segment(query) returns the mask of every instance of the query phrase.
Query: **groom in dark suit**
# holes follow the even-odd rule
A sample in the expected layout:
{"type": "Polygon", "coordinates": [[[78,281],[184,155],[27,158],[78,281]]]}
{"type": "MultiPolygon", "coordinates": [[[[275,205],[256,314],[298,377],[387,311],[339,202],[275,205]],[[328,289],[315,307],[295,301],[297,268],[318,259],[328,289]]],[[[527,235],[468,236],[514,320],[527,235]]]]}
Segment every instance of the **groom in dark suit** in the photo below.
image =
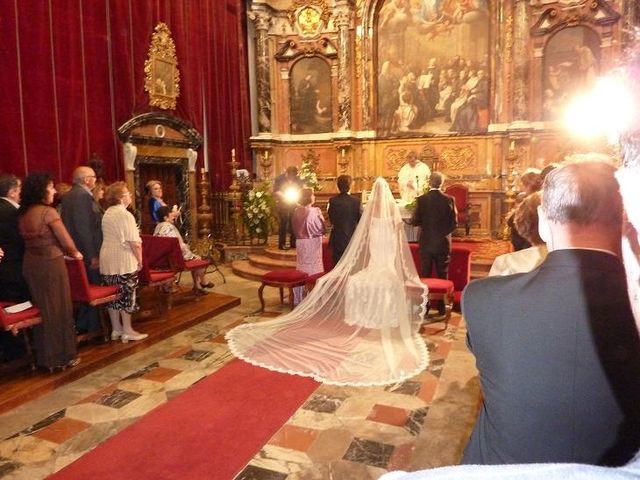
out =
{"type": "Polygon", "coordinates": [[[352,181],[351,177],[347,175],[340,175],[337,179],[337,186],[340,193],[330,198],[328,208],[328,215],[332,225],[332,228],[329,240],[329,244],[332,254],[334,265],[338,263],[348,245],[360,219],[361,213],[361,205],[360,200],[351,196],[349,192],[352,181]]]}
{"type": "MultiPolygon", "coordinates": [[[[451,235],[457,225],[457,214],[454,197],[444,194],[441,190],[444,180],[444,175],[440,172],[433,172],[429,178],[430,190],[416,199],[416,207],[411,221],[413,225],[421,226],[421,231],[419,239],[419,252],[421,263],[421,270],[420,275],[424,277],[430,277],[433,267],[438,278],[444,279],[448,278],[448,270],[450,261],[451,241],[451,235]]],[[[440,301],[438,305],[439,314],[444,316],[445,310],[444,302],[440,301]]]]}
{"type": "Polygon", "coordinates": [[[468,330],[468,345],[475,356],[483,394],[483,405],[463,458],[465,464],[500,464],[554,462],[571,462],[615,466],[627,462],[640,447],[640,342],[629,302],[623,266],[619,257],[622,219],[622,206],[613,166],[600,162],[571,163],[550,173],[545,180],[539,214],[540,232],[550,252],[545,261],[531,272],[470,282],[464,293],[462,307],[468,330]]]}

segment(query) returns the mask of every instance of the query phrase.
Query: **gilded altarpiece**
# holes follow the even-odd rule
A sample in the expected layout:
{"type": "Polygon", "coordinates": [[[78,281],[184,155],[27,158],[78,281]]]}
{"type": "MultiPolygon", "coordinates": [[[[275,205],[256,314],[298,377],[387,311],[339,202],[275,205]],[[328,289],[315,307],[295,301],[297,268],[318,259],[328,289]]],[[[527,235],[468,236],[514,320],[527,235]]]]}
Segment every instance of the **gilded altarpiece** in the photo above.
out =
{"type": "Polygon", "coordinates": [[[318,196],[321,202],[335,192],[335,178],[342,173],[355,177],[354,191],[368,190],[376,176],[384,176],[395,186],[396,175],[411,150],[433,169],[445,172],[449,182],[464,183],[470,188],[470,199],[481,219],[471,234],[496,234],[501,220],[504,192],[517,187],[506,182],[528,167],[542,167],[575,151],[602,149],[602,144],[585,145],[569,139],[559,120],[568,94],[614,65],[624,46],[623,27],[633,5],[628,1],[578,0],[274,0],[252,2],[249,13],[255,40],[254,66],[257,130],[250,143],[255,153],[257,177],[269,179],[313,155],[323,189],[318,196]]]}

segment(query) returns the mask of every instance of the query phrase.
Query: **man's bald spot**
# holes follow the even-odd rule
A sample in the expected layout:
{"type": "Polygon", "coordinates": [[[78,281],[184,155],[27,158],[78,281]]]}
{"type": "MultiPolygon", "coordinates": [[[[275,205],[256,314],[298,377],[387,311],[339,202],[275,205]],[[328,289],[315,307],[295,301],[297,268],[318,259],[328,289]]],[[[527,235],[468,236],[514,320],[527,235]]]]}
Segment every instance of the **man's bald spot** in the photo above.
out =
{"type": "Polygon", "coordinates": [[[78,166],[73,172],[73,183],[78,184],[83,183],[83,180],[87,177],[95,177],[95,173],[93,169],[87,166],[78,166]]]}

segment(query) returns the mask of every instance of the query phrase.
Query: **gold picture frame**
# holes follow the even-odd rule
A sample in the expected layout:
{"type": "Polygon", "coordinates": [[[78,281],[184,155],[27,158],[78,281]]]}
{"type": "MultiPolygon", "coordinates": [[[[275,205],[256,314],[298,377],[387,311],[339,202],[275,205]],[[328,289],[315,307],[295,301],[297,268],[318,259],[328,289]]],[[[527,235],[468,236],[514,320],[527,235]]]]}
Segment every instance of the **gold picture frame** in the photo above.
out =
{"type": "Polygon", "coordinates": [[[156,106],[162,109],[175,109],[180,90],[180,77],[175,46],[171,33],[167,25],[161,22],[154,29],[147,59],[144,66],[145,76],[145,91],[149,94],[151,106],[156,106]]]}

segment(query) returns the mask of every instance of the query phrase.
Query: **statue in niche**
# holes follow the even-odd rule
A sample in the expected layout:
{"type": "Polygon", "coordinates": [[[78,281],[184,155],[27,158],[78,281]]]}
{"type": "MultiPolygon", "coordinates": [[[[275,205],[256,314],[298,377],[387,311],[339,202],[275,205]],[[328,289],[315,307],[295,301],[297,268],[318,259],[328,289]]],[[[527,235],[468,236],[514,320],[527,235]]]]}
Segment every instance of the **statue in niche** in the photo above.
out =
{"type": "Polygon", "coordinates": [[[332,131],[332,110],[330,69],[328,64],[319,57],[300,59],[293,67],[291,73],[291,100],[290,104],[291,112],[291,132],[297,134],[320,133],[332,131]]]}
{"type": "Polygon", "coordinates": [[[393,136],[435,134],[472,134],[486,132],[489,122],[489,12],[486,0],[385,0],[380,7],[377,24],[378,34],[377,133],[382,136],[393,136]]]}

